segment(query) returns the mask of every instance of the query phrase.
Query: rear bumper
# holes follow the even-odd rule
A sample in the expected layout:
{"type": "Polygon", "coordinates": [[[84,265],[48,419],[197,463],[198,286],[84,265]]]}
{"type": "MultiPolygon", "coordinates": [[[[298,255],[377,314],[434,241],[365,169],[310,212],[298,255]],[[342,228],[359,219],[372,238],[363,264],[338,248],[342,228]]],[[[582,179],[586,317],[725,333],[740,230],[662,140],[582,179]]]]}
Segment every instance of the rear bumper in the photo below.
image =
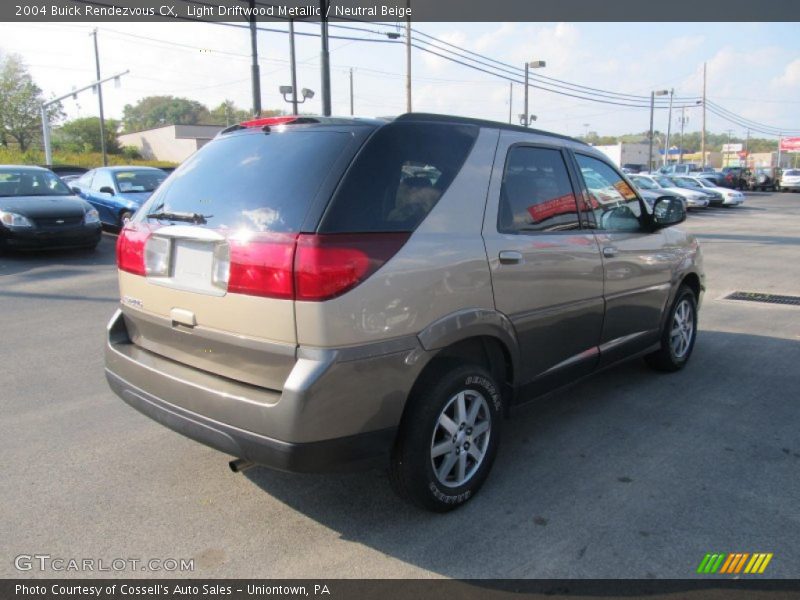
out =
{"type": "Polygon", "coordinates": [[[316,472],[366,467],[378,464],[389,455],[409,390],[427,360],[416,338],[386,342],[380,347],[366,347],[331,350],[299,350],[297,361],[281,392],[231,380],[163,358],[130,342],[122,314],[118,311],[109,325],[106,349],[106,376],[111,388],[122,400],[159,423],[192,439],[239,458],[285,471],[316,472]]]}
{"type": "Polygon", "coordinates": [[[187,437],[228,454],[280,470],[295,472],[321,472],[363,467],[364,468],[380,463],[389,453],[397,428],[392,428],[318,442],[298,443],[286,442],[260,435],[209,419],[181,408],[140,389],[106,368],[106,378],[112,390],[129,405],[159,423],[187,437]]]}

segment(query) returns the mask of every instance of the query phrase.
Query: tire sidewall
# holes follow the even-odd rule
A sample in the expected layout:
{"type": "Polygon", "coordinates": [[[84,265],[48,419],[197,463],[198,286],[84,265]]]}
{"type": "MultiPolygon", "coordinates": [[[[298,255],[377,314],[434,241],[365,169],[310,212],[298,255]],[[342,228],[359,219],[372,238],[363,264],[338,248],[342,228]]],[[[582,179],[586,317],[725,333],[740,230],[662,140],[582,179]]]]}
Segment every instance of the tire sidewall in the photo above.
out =
{"type": "Polygon", "coordinates": [[[488,475],[495,457],[499,441],[503,414],[503,404],[501,391],[494,379],[486,370],[479,367],[463,365],[448,372],[438,383],[430,395],[426,395],[424,406],[419,406],[419,412],[414,417],[419,426],[412,437],[409,453],[412,468],[419,469],[425,476],[419,478],[416,492],[427,497],[427,502],[437,510],[445,511],[463,504],[476,494],[488,475]],[[434,471],[430,456],[431,441],[441,412],[453,396],[463,390],[473,390],[483,395],[489,408],[491,423],[489,442],[484,458],[476,473],[463,485],[456,487],[448,487],[441,484],[434,471]]]}
{"type": "Polygon", "coordinates": [[[696,299],[694,294],[689,288],[682,288],[679,292],[670,312],[664,334],[664,341],[671,360],[676,367],[682,367],[687,363],[692,354],[697,335],[698,327],[698,315],[696,299]],[[689,347],[686,353],[681,357],[676,356],[671,344],[670,335],[675,314],[678,307],[684,300],[688,300],[691,308],[693,320],[693,328],[689,347]]]}

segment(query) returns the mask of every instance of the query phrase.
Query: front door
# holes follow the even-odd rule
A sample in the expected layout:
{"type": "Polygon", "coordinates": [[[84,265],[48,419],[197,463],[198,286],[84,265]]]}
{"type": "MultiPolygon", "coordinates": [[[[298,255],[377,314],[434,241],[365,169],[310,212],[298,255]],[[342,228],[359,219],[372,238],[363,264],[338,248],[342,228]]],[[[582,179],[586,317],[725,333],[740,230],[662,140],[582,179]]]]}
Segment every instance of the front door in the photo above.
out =
{"type": "Polygon", "coordinates": [[[509,317],[515,328],[520,345],[521,369],[517,381],[532,384],[529,392],[540,393],[590,372],[596,366],[603,316],[603,285],[602,264],[596,240],[591,230],[582,229],[576,202],[576,174],[568,168],[569,157],[562,148],[546,144],[531,144],[532,135],[504,131],[500,139],[491,181],[483,232],[492,278],[496,309],[509,317]]]}
{"type": "Polygon", "coordinates": [[[669,245],[666,230],[649,231],[643,213],[644,205],[633,188],[614,167],[597,157],[575,152],[588,200],[594,208],[597,240],[601,249],[604,269],[606,312],[600,344],[601,364],[607,364],[648,347],[658,341],[660,334],[660,323],[670,291],[672,271],[680,249],[669,245]]]}

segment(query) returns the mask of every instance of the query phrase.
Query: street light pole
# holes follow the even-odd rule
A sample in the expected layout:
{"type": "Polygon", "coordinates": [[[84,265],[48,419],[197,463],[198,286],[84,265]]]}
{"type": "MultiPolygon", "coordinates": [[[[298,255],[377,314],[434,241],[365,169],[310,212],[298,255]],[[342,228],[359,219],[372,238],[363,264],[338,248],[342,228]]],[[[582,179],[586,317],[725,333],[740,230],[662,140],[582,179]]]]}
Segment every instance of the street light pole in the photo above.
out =
{"type": "Polygon", "coordinates": [[[669,92],[670,99],[669,101],[668,124],[665,143],[665,151],[663,165],[666,166],[668,159],[671,128],[672,102],[673,104],[674,89],[670,89],[669,92]]]}
{"type": "Polygon", "coordinates": [[[331,116],[330,64],[327,13],[329,0],[320,0],[321,36],[321,66],[322,110],[324,116],[331,116]]]}
{"type": "MultiPolygon", "coordinates": [[[[100,143],[103,163],[104,167],[108,165],[107,150],[105,136],[104,110],[103,103],[102,88],[100,84],[98,84],[96,90],[97,90],[99,106],[100,136],[100,143]]],[[[99,82],[101,76],[97,36],[97,28],[95,28],[91,34],[93,37],[96,68],[96,78],[99,82]]]]}
{"type": "Polygon", "coordinates": [[[509,82],[509,124],[513,123],[512,122],[513,100],[513,82],[509,82]]]}
{"type": "Polygon", "coordinates": [[[68,93],[43,103],[40,110],[42,120],[43,136],[43,141],[45,156],[45,164],[52,165],[52,152],[50,139],[49,118],[47,114],[47,109],[51,106],[71,96],[75,97],[79,93],[88,89],[97,87],[101,84],[113,80],[118,80],[121,76],[129,73],[129,70],[122,72],[103,79],[99,79],[79,89],[75,89],[68,93]]]}
{"type": "Polygon", "coordinates": [[[354,114],[354,95],[353,74],[353,70],[351,67],[349,70],[350,104],[350,115],[353,116],[354,114]]]}
{"type": "Polygon", "coordinates": [[[249,0],[249,6],[251,13],[249,21],[251,46],[251,79],[253,110],[253,117],[259,117],[261,112],[260,68],[258,62],[257,35],[257,30],[255,12],[255,0],[249,0]]]}
{"type": "Polygon", "coordinates": [[[653,148],[654,126],[654,102],[655,96],[661,96],[669,93],[665,90],[660,90],[656,91],[651,91],[650,108],[650,117],[649,140],[649,156],[648,169],[653,169],[653,148]]]}
{"type": "Polygon", "coordinates": [[[685,106],[681,106],[681,115],[680,120],[681,124],[679,148],[679,164],[683,164],[683,146],[684,130],[684,126],[686,121],[685,112],[685,106]]]}
{"type": "Polygon", "coordinates": [[[291,87],[292,85],[292,114],[297,116],[298,112],[297,84],[295,42],[294,21],[291,17],[289,23],[290,53],[291,87]]]}
{"type": "Polygon", "coordinates": [[[406,30],[406,102],[406,113],[412,113],[412,95],[411,72],[411,23],[410,0],[407,0],[406,5],[407,9],[406,30]]]}
{"type": "Polygon", "coordinates": [[[524,121],[523,125],[526,127],[530,126],[529,93],[529,68],[542,68],[546,66],[546,61],[541,60],[526,62],[525,65],[524,107],[524,121]]]}

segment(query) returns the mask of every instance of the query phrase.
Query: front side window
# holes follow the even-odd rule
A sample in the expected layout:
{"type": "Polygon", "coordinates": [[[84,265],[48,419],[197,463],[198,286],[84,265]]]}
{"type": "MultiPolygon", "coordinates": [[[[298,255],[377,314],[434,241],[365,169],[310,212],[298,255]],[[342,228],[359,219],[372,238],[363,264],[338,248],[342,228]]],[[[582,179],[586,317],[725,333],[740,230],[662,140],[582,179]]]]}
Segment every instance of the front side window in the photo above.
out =
{"type": "Polygon", "coordinates": [[[91,189],[97,191],[102,191],[102,188],[109,188],[113,191],[114,187],[111,175],[108,171],[104,170],[98,170],[93,178],[92,183],[91,189]]]}
{"type": "Polygon", "coordinates": [[[562,154],[559,150],[524,146],[516,146],[509,151],[502,182],[498,220],[498,232],[505,233],[546,232],[576,229],[580,228],[575,195],[573,190],[562,154]]]}
{"type": "Polygon", "coordinates": [[[598,159],[577,153],[576,158],[589,194],[590,200],[595,216],[595,220],[599,228],[608,231],[635,231],[640,229],[641,206],[638,196],[622,176],[606,163],[598,159]]]}

